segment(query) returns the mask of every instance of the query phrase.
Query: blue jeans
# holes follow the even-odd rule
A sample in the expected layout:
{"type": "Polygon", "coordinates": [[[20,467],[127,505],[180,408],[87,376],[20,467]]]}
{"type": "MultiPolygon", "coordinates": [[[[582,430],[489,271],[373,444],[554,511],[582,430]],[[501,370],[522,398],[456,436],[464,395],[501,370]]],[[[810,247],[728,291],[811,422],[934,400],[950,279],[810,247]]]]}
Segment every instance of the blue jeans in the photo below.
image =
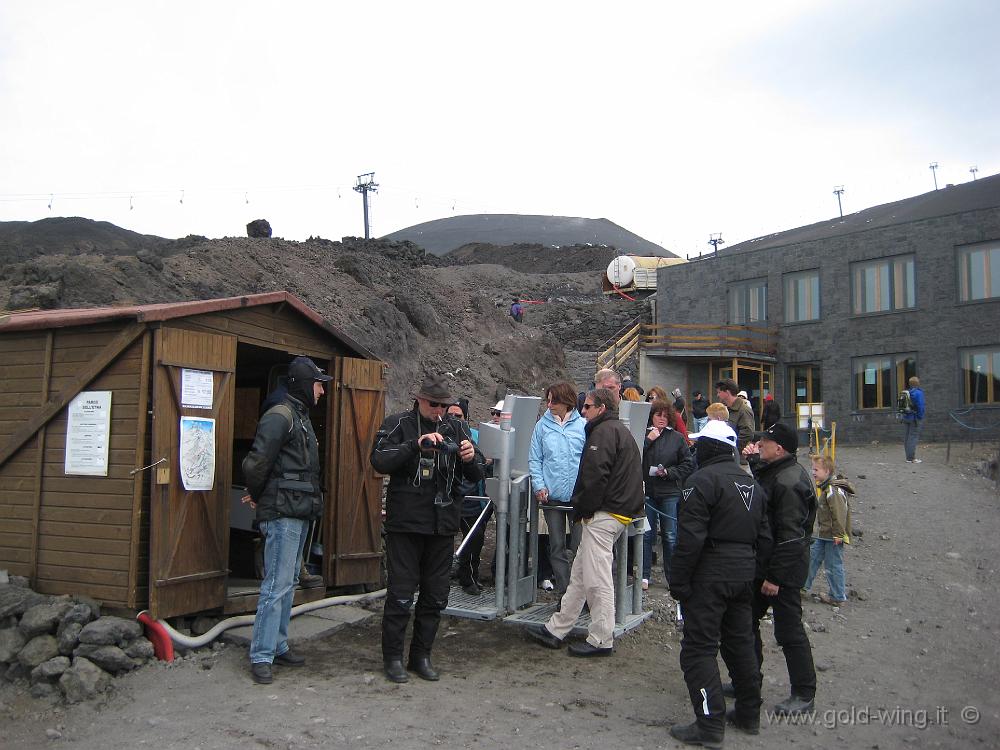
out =
{"type": "Polygon", "coordinates": [[[264,558],[264,578],[261,584],[257,610],[253,628],[250,650],[250,663],[272,663],[275,657],[288,652],[287,633],[294,593],[298,580],[309,524],[307,520],[291,518],[280,518],[260,523],[260,530],[265,539],[264,558]]]}
{"type": "Polygon", "coordinates": [[[705,426],[709,420],[708,416],[701,418],[694,418],[695,428],[695,432],[700,432],[705,426]]]}
{"type": "Polygon", "coordinates": [[[658,527],[663,549],[662,558],[665,577],[669,577],[670,561],[673,549],[676,543],[677,517],[677,508],[680,495],[671,495],[660,498],[646,498],[646,512],[650,530],[644,533],[643,552],[642,578],[648,580],[650,576],[653,544],[658,527]]]}
{"type": "Polygon", "coordinates": [[[815,539],[811,548],[810,565],[808,577],[804,586],[806,590],[810,589],[821,565],[825,567],[829,588],[830,598],[837,601],[846,601],[846,590],[845,573],[843,561],[843,544],[835,544],[831,539],[815,539]]]}
{"type": "Polygon", "coordinates": [[[923,420],[915,418],[911,419],[904,418],[904,447],[906,460],[911,461],[915,459],[916,455],[916,449],[919,437],[922,427],[923,420]]]}

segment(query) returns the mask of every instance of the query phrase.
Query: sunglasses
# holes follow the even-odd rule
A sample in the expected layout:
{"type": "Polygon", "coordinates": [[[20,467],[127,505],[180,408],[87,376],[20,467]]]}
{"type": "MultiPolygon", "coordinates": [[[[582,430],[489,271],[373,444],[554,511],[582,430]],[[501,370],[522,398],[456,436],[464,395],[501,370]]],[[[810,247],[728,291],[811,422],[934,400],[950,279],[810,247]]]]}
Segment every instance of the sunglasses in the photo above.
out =
{"type": "Polygon", "coordinates": [[[427,400],[429,407],[434,408],[445,408],[453,404],[427,400]]]}
{"type": "Polygon", "coordinates": [[[501,411],[493,409],[491,409],[490,412],[491,416],[497,416],[501,415],[501,411]]]}
{"type": "Polygon", "coordinates": [[[586,411],[592,408],[596,407],[596,405],[594,404],[588,404],[586,403],[581,406],[582,411],[586,411]]]}

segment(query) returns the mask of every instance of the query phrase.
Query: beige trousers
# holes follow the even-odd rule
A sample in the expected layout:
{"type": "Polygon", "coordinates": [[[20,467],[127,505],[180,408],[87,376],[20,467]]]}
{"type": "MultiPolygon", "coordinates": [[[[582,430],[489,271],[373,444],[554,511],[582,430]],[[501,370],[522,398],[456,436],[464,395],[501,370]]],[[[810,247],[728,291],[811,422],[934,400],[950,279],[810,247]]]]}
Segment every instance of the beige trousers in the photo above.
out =
{"type": "Polygon", "coordinates": [[[561,600],[560,611],[553,614],[546,624],[546,629],[561,640],[573,629],[585,602],[589,605],[591,621],[586,641],[597,648],[610,648],[613,644],[615,617],[615,600],[612,573],[613,551],[615,542],[625,529],[624,525],[606,512],[598,511],[589,522],[583,522],[581,540],[572,566],[568,588],[561,600]]]}

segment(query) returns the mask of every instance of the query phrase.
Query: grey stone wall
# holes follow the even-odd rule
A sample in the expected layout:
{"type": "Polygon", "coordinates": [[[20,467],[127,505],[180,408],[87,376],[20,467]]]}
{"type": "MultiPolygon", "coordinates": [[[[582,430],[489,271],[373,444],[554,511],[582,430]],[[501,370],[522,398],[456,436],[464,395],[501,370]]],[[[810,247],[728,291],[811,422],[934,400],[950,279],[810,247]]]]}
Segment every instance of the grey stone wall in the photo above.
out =
{"type": "MultiPolygon", "coordinates": [[[[918,372],[928,403],[923,439],[934,440],[996,437],[1000,430],[974,432],[961,427],[949,414],[949,410],[965,410],[959,353],[962,348],[1000,345],[1000,300],[972,303],[958,302],[956,247],[1000,239],[1000,207],[962,213],[791,245],[725,254],[659,270],[656,314],[660,323],[727,324],[727,286],[735,282],[764,277],[768,279],[768,326],[778,327],[778,361],[775,367],[775,394],[786,416],[789,412],[787,364],[818,363],[822,367],[823,395],[829,420],[837,421],[840,441],[901,440],[902,430],[892,409],[858,411],[852,401],[852,357],[916,352],[918,372]],[[863,316],[851,316],[851,262],[911,253],[915,255],[916,309],[863,316]],[[794,324],[784,324],[783,283],[784,274],[813,269],[820,271],[820,321],[794,324]]],[[[978,407],[961,417],[967,424],[988,425],[1000,421],[1000,408],[978,407]]]]}

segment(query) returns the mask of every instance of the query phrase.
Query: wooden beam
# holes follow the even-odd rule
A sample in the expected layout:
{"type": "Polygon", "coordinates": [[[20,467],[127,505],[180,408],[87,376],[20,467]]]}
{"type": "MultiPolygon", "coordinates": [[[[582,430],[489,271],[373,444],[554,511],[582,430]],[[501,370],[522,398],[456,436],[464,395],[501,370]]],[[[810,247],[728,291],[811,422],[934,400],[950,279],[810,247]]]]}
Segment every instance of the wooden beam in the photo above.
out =
{"type": "MultiPolygon", "coordinates": [[[[45,449],[45,425],[38,430],[36,445],[35,478],[31,535],[29,580],[32,586],[36,586],[39,540],[39,531],[45,449]]],[[[53,360],[54,331],[50,329],[46,334],[45,355],[41,387],[40,401],[43,405],[48,399],[53,360]]]]}
{"type": "Polygon", "coordinates": [[[139,323],[134,323],[119,333],[82,371],[79,376],[64,388],[56,397],[39,407],[23,427],[13,434],[6,445],[0,451],[0,466],[4,465],[9,458],[15,453],[35,434],[64,408],[144,331],[146,325],[139,323]]]}
{"type": "MultiPolygon", "coordinates": [[[[138,602],[141,524],[144,492],[149,485],[144,471],[137,471],[134,478],[132,517],[130,535],[129,563],[127,593],[128,606],[136,610],[148,602],[138,602]]],[[[143,336],[140,372],[140,384],[134,462],[134,469],[140,469],[145,464],[147,428],[151,420],[147,412],[149,407],[151,380],[150,374],[152,354],[152,332],[147,330],[143,336]]],[[[148,545],[145,553],[148,555],[148,545]]]]}

